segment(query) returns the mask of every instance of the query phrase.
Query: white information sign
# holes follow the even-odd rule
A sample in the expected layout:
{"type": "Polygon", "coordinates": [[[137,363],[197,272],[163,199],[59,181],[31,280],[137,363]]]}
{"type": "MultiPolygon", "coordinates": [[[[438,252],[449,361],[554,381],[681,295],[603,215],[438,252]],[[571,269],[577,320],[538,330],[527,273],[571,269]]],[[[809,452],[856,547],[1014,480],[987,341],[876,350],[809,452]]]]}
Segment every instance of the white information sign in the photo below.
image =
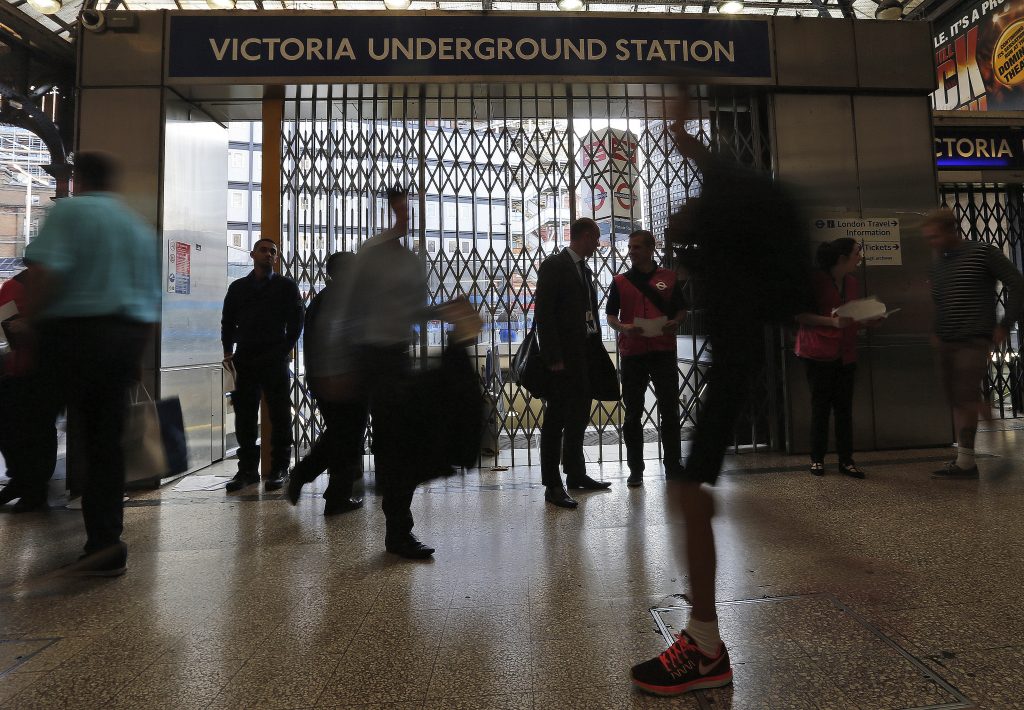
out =
{"type": "Polygon", "coordinates": [[[814,220],[811,226],[811,234],[813,242],[824,242],[846,237],[855,239],[862,243],[865,263],[870,266],[902,266],[901,243],[899,220],[895,218],[870,218],[828,217],[814,220]]]}

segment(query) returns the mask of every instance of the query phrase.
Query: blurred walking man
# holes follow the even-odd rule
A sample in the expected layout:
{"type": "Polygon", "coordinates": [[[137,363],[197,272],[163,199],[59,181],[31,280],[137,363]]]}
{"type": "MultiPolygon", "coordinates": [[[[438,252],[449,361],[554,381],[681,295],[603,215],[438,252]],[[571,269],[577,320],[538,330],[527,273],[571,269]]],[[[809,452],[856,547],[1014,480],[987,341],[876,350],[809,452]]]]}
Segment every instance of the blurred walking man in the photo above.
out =
{"type": "Polygon", "coordinates": [[[239,448],[237,473],[225,488],[230,493],[259,482],[260,447],[256,443],[261,394],[266,397],[271,427],[271,471],[265,482],[265,491],[278,490],[284,485],[291,459],[292,435],[289,359],[302,330],[304,312],[298,288],[295,282],[275,272],[279,252],[276,244],[267,238],[256,241],[250,255],[253,261],[253,271],[230,285],[224,300],[222,318],[222,340],[225,366],[233,368],[235,375],[235,389],[232,395],[239,448]]]}
{"type": "Polygon", "coordinates": [[[47,384],[42,393],[54,418],[64,405],[82,421],[86,467],[82,506],[87,536],[84,554],[68,573],[113,577],[126,570],[127,546],[121,540],[123,522],[124,463],[121,445],[128,387],[140,368],[142,351],[160,315],[160,285],[157,237],[153,230],[111,193],[116,178],[113,160],[101,154],[85,153],[77,154],[74,169],[75,197],[57,201],[37,236],[26,249],[29,271],[26,323],[37,336],[37,353],[41,377],[47,384]]]}
{"type": "Polygon", "coordinates": [[[674,105],[674,121],[669,128],[681,154],[695,163],[704,177],[699,206],[679,213],[672,222],[671,241],[687,246],[685,269],[702,278],[706,328],[714,356],[687,466],[668,476],[667,495],[670,506],[682,513],[685,525],[685,544],[692,608],[688,624],[672,646],[659,656],[632,667],[632,683],[642,690],[659,695],[676,695],[697,689],[717,687],[732,683],[732,670],[726,648],[720,637],[715,602],[716,555],[712,524],[716,503],[707,487],[716,483],[727,447],[733,440],[737,418],[746,402],[765,355],[764,327],[767,322],[790,322],[796,314],[809,309],[810,257],[792,201],[765,176],[715,157],[684,128],[690,117],[685,93],[674,105]]]}
{"type": "Polygon", "coordinates": [[[935,479],[978,479],[974,450],[979,414],[988,415],[989,404],[981,397],[980,384],[987,374],[990,352],[1005,341],[1024,304],[1024,278],[1014,265],[993,245],[963,240],[960,236],[955,215],[949,209],[940,209],[928,216],[921,230],[935,252],[936,258],[931,270],[931,290],[936,311],[934,340],[939,352],[945,388],[953,410],[958,447],[956,459],[931,475],[935,479]],[[996,319],[996,282],[1002,282],[1007,294],[1003,317],[996,319]]]}

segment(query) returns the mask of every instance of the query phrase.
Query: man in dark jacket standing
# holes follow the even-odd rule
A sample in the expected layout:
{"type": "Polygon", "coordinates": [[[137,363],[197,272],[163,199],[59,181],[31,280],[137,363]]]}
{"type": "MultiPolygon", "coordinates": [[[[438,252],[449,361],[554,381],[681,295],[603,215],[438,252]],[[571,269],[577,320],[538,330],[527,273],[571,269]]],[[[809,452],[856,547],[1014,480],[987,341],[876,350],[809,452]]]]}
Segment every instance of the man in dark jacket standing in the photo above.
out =
{"type": "Polygon", "coordinates": [[[271,471],[265,483],[266,491],[279,490],[284,484],[291,458],[292,441],[289,357],[301,333],[303,322],[303,308],[298,288],[293,281],[275,272],[279,254],[277,244],[267,238],[256,242],[250,255],[253,260],[253,270],[246,276],[233,282],[229,287],[224,302],[222,318],[222,339],[225,366],[235,372],[235,389],[232,395],[239,451],[238,472],[228,484],[227,491],[234,492],[259,481],[260,447],[256,444],[258,415],[261,393],[266,396],[272,430],[271,451],[271,471]]]}
{"type": "Polygon", "coordinates": [[[541,467],[546,501],[559,507],[575,508],[577,503],[563,487],[559,470],[560,459],[566,473],[566,483],[570,489],[602,490],[611,486],[610,482],[599,482],[586,475],[583,447],[583,439],[591,407],[592,391],[588,370],[588,339],[596,339],[601,347],[597,297],[592,273],[585,261],[596,251],[600,235],[599,227],[592,219],[581,218],[571,224],[569,247],[547,258],[540,267],[535,295],[535,314],[542,358],[549,371],[549,390],[541,433],[541,467]]]}

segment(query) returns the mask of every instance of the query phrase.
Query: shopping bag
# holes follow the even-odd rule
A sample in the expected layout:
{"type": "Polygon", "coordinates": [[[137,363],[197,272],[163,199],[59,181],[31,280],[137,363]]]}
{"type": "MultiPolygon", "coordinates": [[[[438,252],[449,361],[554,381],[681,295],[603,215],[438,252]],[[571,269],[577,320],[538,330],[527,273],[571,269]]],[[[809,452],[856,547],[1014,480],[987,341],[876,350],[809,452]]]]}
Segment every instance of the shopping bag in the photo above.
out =
{"type": "Polygon", "coordinates": [[[176,397],[155,402],[144,387],[140,386],[133,391],[126,418],[122,440],[124,456],[126,481],[148,480],[185,472],[188,467],[184,428],[180,400],[176,397]]]}
{"type": "Polygon", "coordinates": [[[155,404],[144,388],[138,386],[132,396],[132,400],[128,407],[122,439],[126,481],[147,480],[162,477],[167,469],[167,460],[160,432],[159,418],[155,404]]]}

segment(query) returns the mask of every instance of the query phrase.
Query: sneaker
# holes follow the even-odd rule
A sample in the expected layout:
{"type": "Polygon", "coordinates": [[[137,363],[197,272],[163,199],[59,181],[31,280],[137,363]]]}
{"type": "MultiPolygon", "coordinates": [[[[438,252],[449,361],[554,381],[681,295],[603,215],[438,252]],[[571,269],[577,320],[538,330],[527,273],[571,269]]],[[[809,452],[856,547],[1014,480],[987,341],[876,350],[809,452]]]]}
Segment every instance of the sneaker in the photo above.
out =
{"type": "Polygon", "coordinates": [[[632,684],[645,692],[661,696],[674,696],[695,690],[720,687],[732,682],[733,675],[727,651],[723,643],[717,656],[707,656],[686,633],[682,632],[678,636],[676,642],[657,657],[633,667],[631,671],[632,684]]]}
{"type": "Polygon", "coordinates": [[[255,472],[239,471],[227,484],[225,490],[230,493],[238,491],[250,485],[259,483],[259,475],[255,472]]]}
{"type": "Polygon", "coordinates": [[[127,545],[123,542],[118,543],[90,553],[82,554],[77,561],[65,567],[62,572],[64,576],[79,577],[113,577],[122,575],[126,572],[127,552],[127,545]]]}
{"type": "Polygon", "coordinates": [[[847,463],[839,463],[839,471],[844,475],[857,479],[865,479],[865,472],[857,467],[854,462],[851,461],[847,463]]]}
{"type": "Polygon", "coordinates": [[[953,460],[942,469],[935,471],[931,474],[931,478],[936,479],[961,480],[975,480],[979,478],[979,472],[976,465],[967,469],[961,469],[953,460]]]}

